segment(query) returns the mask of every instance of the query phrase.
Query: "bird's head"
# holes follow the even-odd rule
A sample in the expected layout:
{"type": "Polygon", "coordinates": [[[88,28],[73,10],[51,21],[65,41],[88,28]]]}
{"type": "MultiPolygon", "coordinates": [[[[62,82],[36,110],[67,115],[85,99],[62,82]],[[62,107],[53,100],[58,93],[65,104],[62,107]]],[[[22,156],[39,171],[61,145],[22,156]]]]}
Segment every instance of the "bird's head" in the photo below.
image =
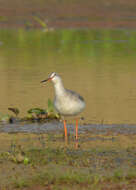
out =
{"type": "Polygon", "coordinates": [[[46,79],[40,82],[43,83],[49,81],[51,81],[55,84],[61,81],[61,79],[59,75],[57,73],[53,72],[52,72],[47,79],[46,79]]]}

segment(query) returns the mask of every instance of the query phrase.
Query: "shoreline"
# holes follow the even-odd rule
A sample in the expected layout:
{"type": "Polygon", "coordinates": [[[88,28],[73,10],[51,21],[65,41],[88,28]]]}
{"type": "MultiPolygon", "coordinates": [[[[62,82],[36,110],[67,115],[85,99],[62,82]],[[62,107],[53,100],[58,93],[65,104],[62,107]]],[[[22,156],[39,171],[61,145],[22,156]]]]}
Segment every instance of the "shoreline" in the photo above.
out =
{"type": "MultiPolygon", "coordinates": [[[[33,133],[38,134],[54,133],[54,132],[60,134],[63,132],[63,124],[60,122],[51,122],[47,123],[41,123],[43,124],[37,123],[21,124],[17,123],[13,124],[4,124],[0,125],[0,133],[33,133]]],[[[86,124],[84,125],[79,125],[79,132],[80,134],[85,133],[102,134],[108,134],[106,133],[115,134],[127,134],[129,135],[136,134],[136,124],[86,124]]],[[[75,129],[75,125],[71,124],[66,125],[68,129],[68,133],[73,133],[75,129]]]]}
{"type": "Polygon", "coordinates": [[[103,28],[107,29],[118,28],[122,29],[125,28],[131,29],[135,29],[136,23],[136,9],[135,11],[136,3],[135,1],[131,2],[131,3],[125,0],[123,2],[122,0],[116,1],[112,0],[109,2],[104,0],[92,2],[88,0],[83,1],[81,0],[78,1],[72,0],[68,2],[64,0],[59,1],[57,0],[51,0],[53,1],[46,0],[45,2],[41,1],[41,0],[37,2],[33,0],[29,1],[31,2],[26,1],[20,2],[16,0],[11,1],[7,0],[6,2],[2,0],[0,7],[0,27],[9,29],[10,28],[24,28],[28,29],[45,28],[54,28],[52,29],[61,28],[89,28],[94,29],[103,28]]]}

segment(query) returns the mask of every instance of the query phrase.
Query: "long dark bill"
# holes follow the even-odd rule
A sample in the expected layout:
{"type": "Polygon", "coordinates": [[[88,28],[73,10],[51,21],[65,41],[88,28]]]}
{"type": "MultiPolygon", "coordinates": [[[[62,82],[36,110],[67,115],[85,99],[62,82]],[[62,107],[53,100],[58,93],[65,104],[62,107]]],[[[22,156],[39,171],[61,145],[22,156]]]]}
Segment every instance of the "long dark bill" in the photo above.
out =
{"type": "Polygon", "coordinates": [[[51,80],[51,78],[47,78],[49,79],[46,79],[40,82],[41,83],[43,83],[51,80]]]}

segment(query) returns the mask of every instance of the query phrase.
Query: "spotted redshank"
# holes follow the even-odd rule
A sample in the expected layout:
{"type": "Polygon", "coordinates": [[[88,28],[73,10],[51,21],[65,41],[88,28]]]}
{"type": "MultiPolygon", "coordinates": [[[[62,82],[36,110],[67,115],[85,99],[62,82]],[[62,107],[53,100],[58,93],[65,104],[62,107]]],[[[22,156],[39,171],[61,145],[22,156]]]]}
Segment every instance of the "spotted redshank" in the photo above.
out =
{"type": "MultiPolygon", "coordinates": [[[[61,77],[56,73],[54,72],[52,73],[51,73],[49,77],[45,80],[41,81],[41,83],[49,81],[52,81],[54,85],[55,93],[54,106],[57,111],[58,112],[63,116],[75,116],[82,112],[85,107],[85,102],[82,96],[75,92],[64,88],[61,77]]],[[[64,125],[65,139],[67,142],[67,132],[66,121],[64,118],[64,125]]],[[[78,140],[78,119],[76,119],[76,140],[78,140]]]]}

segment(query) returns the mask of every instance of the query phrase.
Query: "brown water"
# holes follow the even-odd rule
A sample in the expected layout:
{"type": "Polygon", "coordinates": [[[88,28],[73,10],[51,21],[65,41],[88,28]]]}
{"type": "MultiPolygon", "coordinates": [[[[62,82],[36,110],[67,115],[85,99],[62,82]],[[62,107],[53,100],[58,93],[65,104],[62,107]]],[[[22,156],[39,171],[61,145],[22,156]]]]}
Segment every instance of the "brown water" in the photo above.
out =
{"type": "Polygon", "coordinates": [[[46,78],[50,73],[55,71],[60,74],[63,79],[65,87],[79,92],[86,99],[86,108],[82,115],[85,119],[85,123],[136,123],[136,62],[136,31],[126,30],[60,30],[47,32],[39,31],[26,31],[20,30],[16,31],[2,30],[0,33],[0,84],[1,88],[0,95],[0,112],[8,113],[7,107],[19,107],[23,116],[29,108],[36,107],[46,108],[48,98],[53,99],[54,93],[52,84],[41,85],[40,81],[46,78]]]}

